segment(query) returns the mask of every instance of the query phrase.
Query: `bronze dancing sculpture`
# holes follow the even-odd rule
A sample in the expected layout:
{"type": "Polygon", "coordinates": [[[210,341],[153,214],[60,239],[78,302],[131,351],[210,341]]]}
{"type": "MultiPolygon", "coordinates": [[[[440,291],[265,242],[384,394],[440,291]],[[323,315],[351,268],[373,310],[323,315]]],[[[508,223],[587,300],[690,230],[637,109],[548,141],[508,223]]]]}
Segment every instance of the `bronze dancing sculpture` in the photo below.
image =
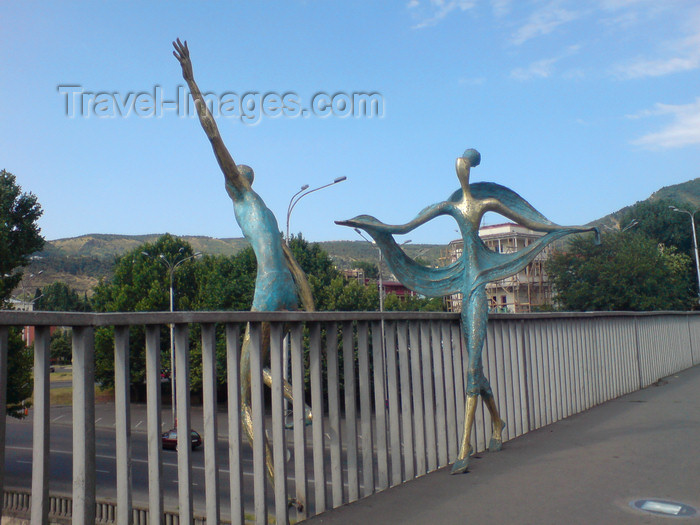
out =
{"type": "Polygon", "coordinates": [[[472,450],[470,440],[479,395],[491,414],[492,432],[489,451],[500,450],[505,422],[500,418],[493,393],[483,371],[482,350],[486,334],[488,307],[485,288],[488,282],[503,279],[520,271],[548,244],[569,234],[597,230],[585,227],[563,227],[552,223],[515,192],[499,184],[484,182],[469,184],[470,169],[480,164],[480,155],[475,149],[468,149],[456,161],[456,170],[461,186],[448,200],[426,207],[411,221],[402,225],[387,225],[368,215],[362,215],[346,221],[335,221],[341,225],[362,228],[370,234],[382,251],[390,269],[405,286],[425,296],[442,296],[460,292],[463,297],[461,322],[468,353],[467,380],[464,427],[458,457],[452,468],[452,474],[466,472],[472,450]],[[396,234],[405,234],[440,215],[451,215],[458,224],[464,245],[462,256],[450,266],[435,269],[422,266],[408,257],[392,237],[396,234]],[[497,253],[487,248],[478,234],[482,216],[489,211],[496,212],[532,230],[547,233],[523,249],[514,253],[497,253]]]}
{"type": "MultiPolygon", "coordinates": [[[[221,137],[217,126],[194,79],[192,65],[187,44],[178,40],[172,43],[175,49],[173,53],[181,65],[183,77],[187,83],[195,104],[200,122],[211,144],[218,163],[225,178],[225,187],[233,202],[235,217],[245,237],[252,247],[256,256],[257,268],[254,296],[251,311],[271,311],[298,310],[299,299],[306,310],[314,310],[312,294],[306,276],[294,258],[287,244],[283,241],[275,216],[262,199],[252,188],[254,173],[250,167],[236,164],[221,137]]],[[[241,389],[241,417],[244,430],[251,445],[255,439],[252,422],[251,398],[250,357],[251,348],[250,329],[248,324],[241,351],[240,385],[241,389]]],[[[262,341],[263,363],[269,351],[270,331],[268,323],[263,323],[262,341]]],[[[266,437],[262,436],[265,440],[266,466],[272,483],[274,479],[272,456],[266,437]]],[[[293,402],[291,386],[285,381],[283,388],[285,397],[293,402]]],[[[271,385],[271,376],[268,368],[263,373],[264,384],[271,385]]],[[[311,411],[305,407],[305,419],[308,424],[311,420],[311,411]]]]}

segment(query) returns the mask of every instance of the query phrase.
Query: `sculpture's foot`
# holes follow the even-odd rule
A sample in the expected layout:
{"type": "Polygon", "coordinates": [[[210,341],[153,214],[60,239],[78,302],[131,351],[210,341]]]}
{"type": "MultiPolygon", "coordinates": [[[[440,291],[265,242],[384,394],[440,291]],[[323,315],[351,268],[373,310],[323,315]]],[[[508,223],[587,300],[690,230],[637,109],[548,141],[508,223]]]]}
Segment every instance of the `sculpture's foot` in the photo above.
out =
{"type": "Polygon", "coordinates": [[[502,432],[506,425],[504,421],[499,419],[498,423],[494,423],[492,436],[489,445],[489,452],[495,452],[502,450],[502,432]]]}
{"type": "MultiPolygon", "coordinates": [[[[304,426],[311,426],[313,417],[312,415],[311,408],[305,404],[304,407],[304,426]]],[[[285,429],[290,430],[294,429],[294,424],[293,419],[290,423],[285,423],[285,429]]]]}
{"type": "Polygon", "coordinates": [[[451,471],[451,475],[462,474],[468,470],[469,462],[469,457],[467,457],[462,459],[458,459],[453,465],[451,471]]]}
{"type": "Polygon", "coordinates": [[[458,474],[462,474],[468,470],[469,463],[469,459],[473,451],[473,449],[470,445],[466,457],[456,460],[452,467],[451,472],[452,475],[458,474]]]}

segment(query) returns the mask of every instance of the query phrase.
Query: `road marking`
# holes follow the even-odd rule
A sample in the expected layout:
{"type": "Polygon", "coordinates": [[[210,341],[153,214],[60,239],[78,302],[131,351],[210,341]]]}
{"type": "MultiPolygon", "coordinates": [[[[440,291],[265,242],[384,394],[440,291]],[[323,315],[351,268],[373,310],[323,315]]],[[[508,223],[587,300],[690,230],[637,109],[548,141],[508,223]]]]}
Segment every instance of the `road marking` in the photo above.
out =
{"type": "Polygon", "coordinates": [[[65,414],[61,415],[60,415],[53,419],[52,422],[56,422],[62,418],[65,417],[65,414]]]}
{"type": "Polygon", "coordinates": [[[134,428],[138,428],[143,422],[143,420],[140,420],[134,427],[134,428]]]}
{"type": "Polygon", "coordinates": [[[97,423],[103,419],[101,417],[97,419],[96,418],[95,423],[97,423]]]}
{"type": "Polygon", "coordinates": [[[96,469],[96,472],[105,473],[107,473],[108,474],[112,472],[104,470],[96,469]]]}
{"type": "Polygon", "coordinates": [[[32,461],[18,460],[16,461],[19,463],[28,464],[32,465],[33,463],[32,461]]]}

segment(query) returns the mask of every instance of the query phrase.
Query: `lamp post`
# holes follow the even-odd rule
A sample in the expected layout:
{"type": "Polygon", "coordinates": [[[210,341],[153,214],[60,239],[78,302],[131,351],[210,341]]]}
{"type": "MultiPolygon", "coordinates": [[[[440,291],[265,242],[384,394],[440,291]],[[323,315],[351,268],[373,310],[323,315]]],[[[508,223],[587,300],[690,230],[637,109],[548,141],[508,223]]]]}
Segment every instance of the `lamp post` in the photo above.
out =
{"type": "MultiPolygon", "coordinates": [[[[185,247],[181,247],[176,255],[170,259],[166,258],[164,254],[160,254],[157,259],[147,252],[141,252],[145,256],[163,263],[167,269],[169,274],[169,311],[174,313],[174,275],[177,268],[183,263],[191,259],[201,256],[201,252],[196,252],[195,254],[179,259],[185,247]]],[[[177,427],[176,410],[176,394],[175,371],[174,344],[174,324],[170,323],[169,327],[170,331],[170,373],[172,408],[172,416],[173,426],[177,427]]]]}
{"type": "Polygon", "coordinates": [[[680,209],[675,206],[669,206],[670,209],[675,212],[685,213],[685,214],[689,215],[691,221],[694,249],[697,276],[698,278],[698,292],[699,304],[700,302],[700,264],[698,252],[698,248],[694,216],[699,211],[691,212],[686,210],[680,209]]]}
{"type": "Polygon", "coordinates": [[[335,178],[332,182],[312,189],[309,189],[309,184],[304,184],[297,193],[294,194],[290,200],[288,207],[286,218],[286,242],[289,242],[290,217],[293,210],[297,203],[304,197],[309,194],[341,182],[347,180],[347,176],[342,176],[335,178]]]}
{"type": "MultiPolygon", "coordinates": [[[[289,246],[290,236],[290,219],[292,211],[298,202],[304,197],[309,194],[347,180],[347,176],[341,176],[336,178],[331,182],[315,188],[309,189],[310,185],[306,184],[302,185],[299,190],[291,197],[288,207],[286,218],[285,243],[289,246]]],[[[287,334],[284,339],[283,346],[283,375],[286,380],[288,377],[288,363],[289,341],[289,335],[287,334]]],[[[288,402],[286,398],[284,400],[284,413],[287,414],[288,410],[288,402]]]]}
{"type": "MultiPolygon", "coordinates": [[[[22,290],[21,300],[22,306],[21,305],[22,310],[27,311],[32,311],[34,303],[43,296],[43,292],[39,295],[28,300],[27,299],[27,288],[29,288],[29,284],[33,278],[43,273],[43,270],[39,270],[36,274],[32,273],[28,276],[25,283],[25,279],[20,280],[20,286],[22,290]]],[[[30,292],[31,295],[31,289],[30,292]]]]}
{"type": "MultiPolygon", "coordinates": [[[[354,228],[355,232],[367,242],[374,246],[378,251],[378,261],[379,259],[378,272],[379,303],[380,315],[384,310],[384,292],[382,271],[383,255],[381,250],[374,241],[369,240],[362,232],[359,228],[354,228]]],[[[384,373],[385,377],[384,384],[385,386],[384,391],[385,403],[388,403],[387,378],[387,363],[386,365],[387,354],[385,336],[385,323],[383,315],[380,320],[382,354],[384,362],[384,373]]],[[[399,245],[402,246],[411,242],[410,238],[399,245]]]]}
{"type": "Polygon", "coordinates": [[[632,219],[629,224],[628,224],[623,228],[618,225],[616,229],[607,225],[603,225],[604,228],[611,231],[611,232],[618,233],[623,233],[627,231],[637,225],[638,225],[638,221],[636,219],[632,219]]]}

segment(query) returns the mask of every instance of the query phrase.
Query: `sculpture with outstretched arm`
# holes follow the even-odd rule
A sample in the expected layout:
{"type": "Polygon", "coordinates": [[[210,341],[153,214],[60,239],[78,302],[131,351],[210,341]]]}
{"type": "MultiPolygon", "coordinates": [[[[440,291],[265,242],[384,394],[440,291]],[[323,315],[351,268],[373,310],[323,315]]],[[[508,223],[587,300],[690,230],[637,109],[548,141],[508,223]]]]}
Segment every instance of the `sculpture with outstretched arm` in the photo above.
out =
{"type": "MultiPolygon", "coordinates": [[[[257,274],[251,311],[274,311],[297,310],[300,302],[305,310],[313,311],[314,305],[310,287],[304,273],[293,256],[287,244],[283,242],[276,218],[260,196],[252,189],[254,174],[250,167],[236,164],[221,137],[215,121],[207,106],[195,81],[187,43],[178,40],[172,43],[175,49],[173,53],[181,65],[183,75],[194,101],[200,122],[211,144],[218,163],[224,175],[226,189],[233,202],[235,217],[246,239],[250,244],[256,256],[257,274]]],[[[251,400],[250,354],[251,350],[250,325],[247,325],[241,352],[240,382],[241,394],[241,416],[244,430],[251,445],[256,437],[253,431],[251,400]]],[[[263,353],[261,359],[265,362],[269,349],[270,331],[268,323],[263,323],[261,348],[263,353]]],[[[271,452],[265,436],[260,437],[265,440],[266,465],[271,481],[275,478],[271,452]]],[[[284,396],[293,402],[291,386],[285,381],[283,387],[284,396]]],[[[269,369],[264,369],[263,374],[264,383],[271,386],[271,375],[269,369]]],[[[311,411],[305,406],[306,422],[311,422],[311,411]]]]}
{"type": "Polygon", "coordinates": [[[445,201],[425,207],[412,221],[402,225],[387,225],[368,215],[362,215],[346,221],[335,221],[339,224],[363,229],[372,236],[382,251],[389,268],[405,286],[421,294],[433,297],[461,293],[463,298],[461,322],[468,353],[467,380],[464,427],[458,457],[452,468],[453,474],[466,472],[472,448],[470,442],[478,397],[481,396],[491,415],[492,433],[489,450],[500,450],[502,443],[502,433],[505,423],[500,417],[491,387],[483,372],[482,351],[486,334],[488,307],[485,289],[488,282],[503,279],[520,271],[538,255],[548,244],[569,234],[595,230],[587,227],[564,227],[552,223],[515,192],[501,185],[485,182],[469,184],[470,169],[480,164],[480,155],[475,149],[468,149],[456,161],[456,170],[461,187],[445,201]],[[394,239],[394,235],[407,233],[441,215],[452,216],[457,223],[464,243],[462,256],[451,265],[443,268],[426,268],[408,257],[394,239]],[[483,243],[478,234],[482,216],[489,211],[496,212],[532,230],[547,233],[518,252],[505,254],[492,251],[483,243]]]}

